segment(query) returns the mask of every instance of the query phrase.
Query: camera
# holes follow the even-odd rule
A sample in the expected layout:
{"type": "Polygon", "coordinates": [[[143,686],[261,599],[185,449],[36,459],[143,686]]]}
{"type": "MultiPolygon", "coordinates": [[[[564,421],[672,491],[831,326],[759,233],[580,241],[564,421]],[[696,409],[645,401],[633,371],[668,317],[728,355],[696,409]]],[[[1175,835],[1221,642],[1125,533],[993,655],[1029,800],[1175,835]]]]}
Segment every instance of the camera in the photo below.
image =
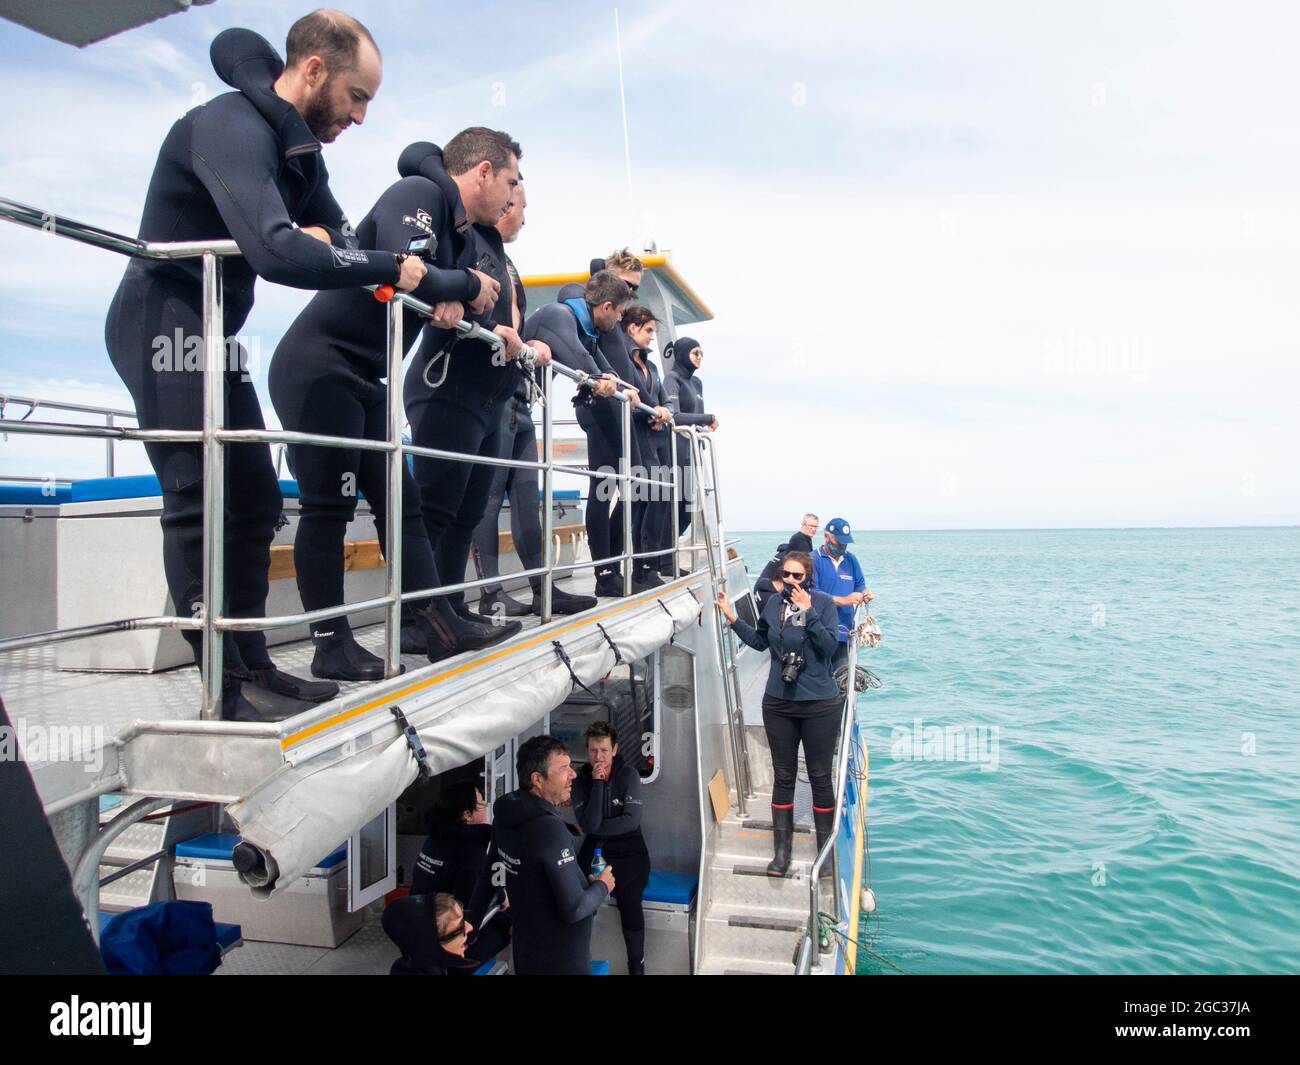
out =
{"type": "Polygon", "coordinates": [[[796,682],[799,675],[806,663],[805,659],[799,651],[787,651],[781,659],[781,676],[783,684],[792,684],[796,682]]]}
{"type": "Polygon", "coordinates": [[[405,250],[409,254],[423,260],[429,264],[433,264],[437,242],[436,237],[429,235],[422,235],[410,239],[405,250]]]}

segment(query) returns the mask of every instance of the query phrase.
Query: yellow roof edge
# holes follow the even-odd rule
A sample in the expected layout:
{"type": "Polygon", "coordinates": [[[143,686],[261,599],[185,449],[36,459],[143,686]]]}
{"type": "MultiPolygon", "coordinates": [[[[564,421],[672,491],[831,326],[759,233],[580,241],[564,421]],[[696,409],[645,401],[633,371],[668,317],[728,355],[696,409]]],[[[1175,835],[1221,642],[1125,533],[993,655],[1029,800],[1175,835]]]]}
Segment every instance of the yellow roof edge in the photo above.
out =
{"type": "MultiPolygon", "coordinates": [[[[639,257],[647,269],[658,269],[664,271],[701,312],[700,321],[714,320],[714,314],[672,264],[666,253],[642,253],[639,257]]],[[[572,283],[585,283],[591,276],[590,271],[565,273],[533,274],[524,276],[520,279],[526,287],[561,285],[572,283]]]]}

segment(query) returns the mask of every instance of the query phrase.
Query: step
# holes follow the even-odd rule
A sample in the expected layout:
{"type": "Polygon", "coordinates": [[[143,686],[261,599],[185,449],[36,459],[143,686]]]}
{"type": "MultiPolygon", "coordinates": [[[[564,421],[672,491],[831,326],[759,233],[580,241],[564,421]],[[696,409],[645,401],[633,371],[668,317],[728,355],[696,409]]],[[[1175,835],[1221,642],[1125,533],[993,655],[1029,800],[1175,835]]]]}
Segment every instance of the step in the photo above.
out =
{"type": "Polygon", "coordinates": [[[697,970],[697,975],[755,976],[794,975],[795,969],[793,964],[766,962],[736,957],[738,958],[714,958],[697,970]]]}
{"type": "MultiPolygon", "coordinates": [[[[101,889],[99,899],[99,909],[103,912],[118,912],[150,904],[153,885],[153,867],[147,867],[135,871],[101,889]]],[[[101,863],[99,867],[99,875],[101,880],[115,872],[117,867],[101,863]]]]}
{"type": "Polygon", "coordinates": [[[724,909],[712,906],[705,920],[704,939],[704,957],[707,964],[717,964],[720,959],[734,959],[727,967],[744,969],[755,963],[762,963],[789,966],[792,972],[795,955],[807,924],[790,916],[739,912],[741,908],[724,909]]]}
{"type": "MultiPolygon", "coordinates": [[[[716,859],[721,862],[732,861],[751,863],[758,859],[770,861],[774,852],[774,837],[770,824],[757,821],[740,822],[729,819],[719,824],[715,852],[716,859]]],[[[810,829],[801,830],[797,825],[792,844],[792,862],[812,863],[816,856],[815,840],[810,829]]]]}
{"type": "Polygon", "coordinates": [[[807,914],[809,907],[809,863],[793,863],[785,877],[773,877],[766,875],[766,864],[750,861],[716,862],[710,867],[710,899],[728,908],[737,907],[766,908],[770,911],[795,915],[807,914]]]}
{"type": "Polygon", "coordinates": [[[164,848],[167,823],[160,821],[133,825],[120,834],[107,849],[103,859],[105,863],[117,866],[127,865],[156,853],[164,848]]]}

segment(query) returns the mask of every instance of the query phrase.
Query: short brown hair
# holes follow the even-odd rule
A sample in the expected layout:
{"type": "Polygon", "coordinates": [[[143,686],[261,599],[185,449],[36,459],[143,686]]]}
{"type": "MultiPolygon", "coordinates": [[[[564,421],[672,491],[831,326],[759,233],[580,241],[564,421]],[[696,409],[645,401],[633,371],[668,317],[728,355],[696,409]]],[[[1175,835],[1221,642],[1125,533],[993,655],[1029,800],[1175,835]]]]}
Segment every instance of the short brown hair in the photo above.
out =
{"type": "Polygon", "coordinates": [[[640,328],[649,323],[659,321],[649,307],[642,305],[635,305],[625,310],[621,324],[625,331],[632,327],[640,328]]]}
{"type": "Polygon", "coordinates": [[[593,275],[586,283],[584,290],[584,299],[590,307],[597,307],[607,302],[611,302],[616,306],[622,306],[631,300],[632,292],[628,284],[607,268],[593,275]]]}
{"type": "Polygon", "coordinates": [[[612,253],[604,259],[604,268],[608,270],[621,270],[629,272],[644,272],[645,267],[643,262],[625,247],[612,253]]]}
{"type": "Polygon", "coordinates": [[[335,9],[321,8],[300,18],[291,26],[286,39],[286,67],[293,67],[314,55],[319,56],[330,73],[340,73],[352,70],[357,64],[361,39],[368,41],[378,55],[379,49],[367,28],[353,17],[335,9]]]}
{"type": "Polygon", "coordinates": [[[783,567],[789,562],[796,562],[803,566],[806,579],[811,579],[813,572],[813,561],[810,554],[806,552],[798,550],[793,550],[785,552],[781,559],[781,564],[783,567]]]}
{"type": "Polygon", "coordinates": [[[522,158],[522,148],[506,132],[480,127],[470,127],[455,135],[443,149],[443,162],[448,175],[455,176],[464,174],[486,159],[495,171],[510,166],[512,156],[517,161],[522,158]]]}
{"type": "Polygon", "coordinates": [[[586,728],[584,739],[588,744],[591,740],[608,738],[612,746],[617,744],[617,735],[614,727],[609,721],[595,721],[586,728]]]}

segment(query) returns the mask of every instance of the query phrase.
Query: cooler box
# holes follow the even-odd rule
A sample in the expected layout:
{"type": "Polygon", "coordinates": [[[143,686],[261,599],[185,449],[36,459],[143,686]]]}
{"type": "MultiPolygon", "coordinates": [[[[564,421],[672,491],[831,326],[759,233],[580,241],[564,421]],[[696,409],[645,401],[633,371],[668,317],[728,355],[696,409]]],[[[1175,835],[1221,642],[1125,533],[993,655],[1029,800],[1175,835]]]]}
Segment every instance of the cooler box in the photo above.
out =
{"type": "Polygon", "coordinates": [[[336,947],[363,925],[364,911],[348,912],[346,845],[340,846],[304,876],[271,899],[257,899],[241,881],[232,861],[232,851],[241,839],[237,834],[207,833],[176,845],[174,878],[177,898],[211,902],[216,921],[241,925],[243,939],[330,948],[336,947]]]}

